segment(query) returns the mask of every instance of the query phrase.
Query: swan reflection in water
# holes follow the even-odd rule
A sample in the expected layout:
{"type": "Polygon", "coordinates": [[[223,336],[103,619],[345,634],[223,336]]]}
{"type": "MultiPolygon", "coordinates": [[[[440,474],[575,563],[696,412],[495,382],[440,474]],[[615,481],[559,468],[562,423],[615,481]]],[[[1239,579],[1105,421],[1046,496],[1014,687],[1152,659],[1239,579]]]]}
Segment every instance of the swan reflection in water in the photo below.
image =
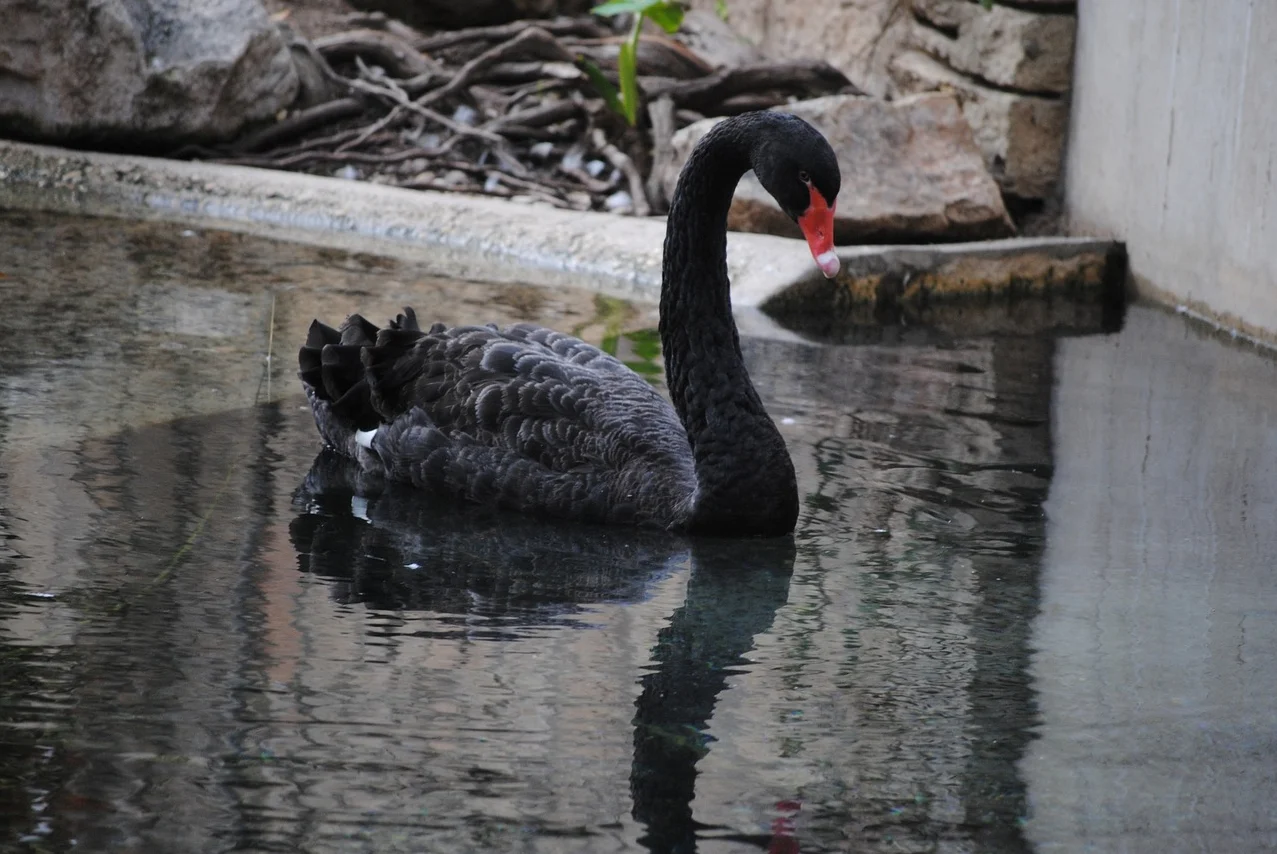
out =
{"type": "MultiPolygon", "coordinates": [[[[654,584],[691,560],[686,599],[660,631],[648,665],[642,671],[633,720],[632,815],[646,830],[640,842],[654,852],[694,852],[698,831],[779,852],[799,850],[783,818],[773,824],[773,833],[748,836],[696,823],[691,812],[699,760],[712,748],[707,729],[720,693],[787,599],[795,555],[792,537],[763,540],[688,538],[631,528],[558,524],[510,513],[491,512],[430,497],[419,490],[370,477],[340,455],[324,451],[295,495],[297,514],[289,530],[302,570],[332,580],[334,597],[378,609],[430,611],[442,615],[485,616],[479,637],[494,640],[525,636],[529,627],[550,624],[592,603],[643,601],[654,584]]],[[[457,620],[457,635],[475,639],[475,625],[457,620]]]]}

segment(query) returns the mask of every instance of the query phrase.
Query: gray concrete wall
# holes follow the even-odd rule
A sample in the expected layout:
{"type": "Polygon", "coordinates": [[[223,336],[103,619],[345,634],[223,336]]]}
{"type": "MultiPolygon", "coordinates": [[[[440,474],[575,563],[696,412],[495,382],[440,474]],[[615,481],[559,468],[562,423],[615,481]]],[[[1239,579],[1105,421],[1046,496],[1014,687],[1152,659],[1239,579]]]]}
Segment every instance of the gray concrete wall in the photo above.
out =
{"type": "Polygon", "coordinates": [[[1271,607],[1277,539],[1277,435],[1271,417],[1277,398],[1277,365],[1263,354],[1216,337],[1204,338],[1158,308],[1134,307],[1121,335],[1064,339],[1056,349],[1052,426],[1055,467],[1049,493],[1039,612],[1031,628],[1039,736],[1020,765],[1029,793],[1028,837],[1038,853],[1089,851],[1164,854],[1191,851],[1254,852],[1277,850],[1274,696],[1277,692],[1277,659],[1267,653],[1277,642],[1277,621],[1271,607]]]}
{"type": "Polygon", "coordinates": [[[1121,238],[1128,242],[1131,269],[1139,292],[1189,309],[1247,333],[1277,343],[1277,48],[1277,4],[1260,0],[1080,0],[1071,127],[1067,152],[1066,211],[1071,231],[1121,238]]]}

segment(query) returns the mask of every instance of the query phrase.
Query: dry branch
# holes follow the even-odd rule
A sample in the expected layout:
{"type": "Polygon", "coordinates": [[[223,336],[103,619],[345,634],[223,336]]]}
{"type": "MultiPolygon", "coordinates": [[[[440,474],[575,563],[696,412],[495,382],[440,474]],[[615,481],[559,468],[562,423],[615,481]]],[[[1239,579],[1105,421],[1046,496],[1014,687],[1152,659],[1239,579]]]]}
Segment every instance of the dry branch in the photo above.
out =
{"type": "Polygon", "coordinates": [[[290,156],[280,157],[267,155],[251,156],[239,156],[219,158],[218,162],[230,164],[281,168],[301,165],[318,161],[341,163],[356,163],[382,165],[402,162],[418,158],[430,158],[442,153],[439,149],[411,148],[383,154],[354,151],[339,152],[318,150],[304,151],[290,156]]]}
{"type": "Polygon", "coordinates": [[[531,56],[552,61],[572,62],[573,58],[549,32],[538,27],[526,27],[515,37],[488,50],[464,65],[448,83],[420,97],[417,102],[424,106],[449,96],[473,82],[479,74],[493,65],[504,60],[531,56]]]}
{"type": "Polygon", "coordinates": [[[366,29],[342,33],[318,39],[314,43],[315,47],[330,64],[353,60],[357,57],[381,67],[391,76],[402,79],[407,79],[438,72],[437,66],[419,53],[411,44],[388,32],[366,29]]]}
{"type": "MultiPolygon", "coordinates": [[[[675,109],[673,100],[667,95],[658,98],[648,104],[648,113],[651,125],[652,146],[651,163],[663,163],[667,156],[666,152],[670,149],[676,128],[675,121],[675,109]]],[[[665,211],[669,201],[665,196],[661,176],[653,169],[645,185],[649,202],[656,210],[665,211]]]]}
{"type": "Polygon", "coordinates": [[[591,137],[596,149],[606,157],[609,162],[626,176],[635,214],[639,216],[647,216],[652,212],[647,199],[641,176],[631,159],[608,141],[602,131],[596,128],[591,137]]]}
{"type": "Polygon", "coordinates": [[[715,71],[694,51],[662,36],[642,37],[638,58],[652,134],[632,129],[608,109],[581,64],[588,59],[614,78],[617,40],[590,19],[523,21],[497,27],[480,27],[428,37],[373,15],[357,18],[362,28],[294,46],[313,59],[327,85],[321,95],[333,100],[301,110],[218,151],[188,149],[185,154],[250,165],[327,172],[341,164],[358,164],[363,176],[404,187],[527,198],[575,210],[616,208],[618,190],[625,189],[637,215],[665,207],[656,183],[649,194],[639,167],[668,146],[677,128],[701,116],[774,105],[787,98],[854,89],[839,72],[820,62],[761,63],[715,71]]]}
{"type": "Polygon", "coordinates": [[[480,75],[485,82],[506,83],[524,83],[551,80],[578,81],[583,79],[584,75],[576,65],[568,62],[542,61],[496,62],[480,75]]]}
{"type": "Polygon", "coordinates": [[[262,129],[239,140],[233,148],[239,152],[260,151],[320,127],[324,127],[359,114],[364,110],[365,101],[358,97],[346,97],[312,107],[294,114],[282,121],[262,129]]]}
{"type": "Polygon", "coordinates": [[[389,80],[377,82],[372,80],[359,78],[350,80],[351,85],[369,94],[384,97],[400,108],[414,113],[461,136],[473,136],[495,144],[500,144],[504,142],[501,136],[479,128],[471,127],[453,120],[411,99],[407,92],[389,80]]]}
{"type": "Polygon", "coordinates": [[[502,42],[512,39],[530,28],[536,28],[556,36],[575,36],[587,38],[605,37],[608,32],[589,19],[573,18],[557,18],[549,21],[525,20],[503,25],[461,29],[421,39],[414,45],[418,50],[428,53],[471,41],[502,42]]]}
{"type": "Polygon", "coordinates": [[[668,95],[678,107],[706,112],[729,98],[753,92],[779,90],[807,96],[843,92],[862,94],[840,71],[821,61],[791,61],[762,63],[720,70],[708,76],[692,80],[677,80],[666,78],[641,78],[640,83],[649,100],[668,95]]]}
{"type": "Polygon", "coordinates": [[[543,104],[535,108],[514,112],[485,124],[483,129],[497,133],[504,133],[511,127],[540,127],[569,119],[580,114],[582,106],[574,101],[562,99],[543,104]]]}
{"type": "MultiPolygon", "coordinates": [[[[637,56],[637,73],[644,76],[660,76],[681,79],[693,79],[712,74],[715,68],[679,42],[661,35],[645,34],[639,40],[637,56]]],[[[621,45],[625,39],[616,37],[602,39],[586,40],[564,40],[563,45],[574,53],[581,54],[601,67],[612,70],[616,68],[621,45]]]]}

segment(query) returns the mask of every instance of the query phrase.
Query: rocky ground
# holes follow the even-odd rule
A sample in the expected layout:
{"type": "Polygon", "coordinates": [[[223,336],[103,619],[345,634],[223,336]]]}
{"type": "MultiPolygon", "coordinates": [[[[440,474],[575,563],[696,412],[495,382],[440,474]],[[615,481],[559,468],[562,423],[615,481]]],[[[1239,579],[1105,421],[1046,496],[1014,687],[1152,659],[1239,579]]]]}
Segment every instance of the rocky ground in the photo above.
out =
{"type": "MultiPolygon", "coordinates": [[[[819,61],[768,62],[713,15],[693,10],[674,38],[655,32],[643,36],[639,66],[646,102],[638,128],[630,128],[603,102],[582,61],[593,63],[614,79],[618,36],[602,19],[581,15],[500,24],[421,32],[383,14],[358,12],[339,0],[270,0],[272,15],[314,46],[306,58],[318,64],[317,78],[328,88],[312,105],[212,156],[227,162],[298,169],[413,188],[484,193],[567,208],[645,214],[662,212],[687,154],[717,117],[751,109],[786,105],[822,129],[842,152],[849,185],[859,190],[839,207],[838,240],[847,243],[977,239],[1009,235],[1014,230],[995,182],[991,179],[954,100],[941,95],[892,102],[866,97],[840,72],[819,61]]],[[[796,229],[756,184],[747,179],[732,211],[732,228],[795,235],[796,229]]]]}
{"type": "Polygon", "coordinates": [[[653,31],[641,40],[638,66],[646,99],[639,127],[632,128],[606,103],[588,69],[592,66],[616,83],[616,59],[621,38],[604,20],[584,14],[423,32],[385,14],[357,12],[338,0],[270,1],[271,17],[295,31],[293,49],[302,73],[302,105],[280,121],[219,148],[188,148],[182,154],[241,164],[296,169],[412,188],[483,193],[580,210],[605,210],[643,215],[663,210],[668,181],[652,169],[666,160],[676,131],[705,117],[779,105],[796,98],[856,90],[843,74],[820,61],[765,62],[711,15],[692,13],[674,39],[653,31]]]}
{"type": "MultiPolygon", "coordinates": [[[[679,32],[645,31],[637,54],[642,107],[633,128],[606,102],[600,76],[615,85],[618,50],[628,21],[591,16],[589,0],[309,0],[102,0],[88,23],[71,0],[33,6],[23,0],[0,0],[0,16],[15,22],[0,41],[0,67],[13,90],[0,100],[0,133],[27,139],[299,171],[410,188],[484,194],[561,208],[643,215],[662,213],[690,147],[719,117],[772,106],[793,110],[821,129],[838,151],[846,186],[837,221],[838,242],[934,242],[997,237],[1015,233],[1008,202],[1023,231],[1043,233],[1041,211],[1054,192],[1059,93],[1069,82],[1058,61],[1068,14],[1033,13],[999,5],[986,14],[977,0],[865,0],[885,13],[861,16],[883,31],[852,35],[875,48],[856,82],[809,51],[784,54],[776,41],[820,22],[792,20],[774,38],[758,24],[800,8],[761,9],[770,0],[733,0],[730,26],[705,3],[694,0],[679,32]],[[22,32],[63,32],[58,40],[25,41],[22,32]],[[1008,54],[1002,33],[1025,48],[1008,54]],[[888,70],[899,83],[884,87],[888,70]],[[1015,85],[1038,94],[1014,94],[1015,85]]],[[[793,235],[797,229],[748,178],[732,206],[733,228],[793,235]]],[[[839,66],[858,74],[861,64],[838,54],[839,66]]]]}

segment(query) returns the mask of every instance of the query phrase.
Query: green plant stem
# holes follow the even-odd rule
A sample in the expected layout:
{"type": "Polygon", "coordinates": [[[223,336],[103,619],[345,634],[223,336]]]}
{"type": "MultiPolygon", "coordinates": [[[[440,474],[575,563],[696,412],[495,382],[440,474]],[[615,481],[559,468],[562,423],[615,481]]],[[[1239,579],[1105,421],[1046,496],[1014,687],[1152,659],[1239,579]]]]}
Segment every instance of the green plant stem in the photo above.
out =
{"type": "MultiPolygon", "coordinates": [[[[638,102],[639,98],[637,82],[637,56],[639,41],[645,15],[641,13],[634,13],[634,20],[629,37],[624,50],[628,50],[628,56],[627,69],[621,70],[620,78],[624,106],[627,120],[632,127],[637,125],[638,102]]],[[[620,70],[620,62],[617,69],[620,70]]]]}

